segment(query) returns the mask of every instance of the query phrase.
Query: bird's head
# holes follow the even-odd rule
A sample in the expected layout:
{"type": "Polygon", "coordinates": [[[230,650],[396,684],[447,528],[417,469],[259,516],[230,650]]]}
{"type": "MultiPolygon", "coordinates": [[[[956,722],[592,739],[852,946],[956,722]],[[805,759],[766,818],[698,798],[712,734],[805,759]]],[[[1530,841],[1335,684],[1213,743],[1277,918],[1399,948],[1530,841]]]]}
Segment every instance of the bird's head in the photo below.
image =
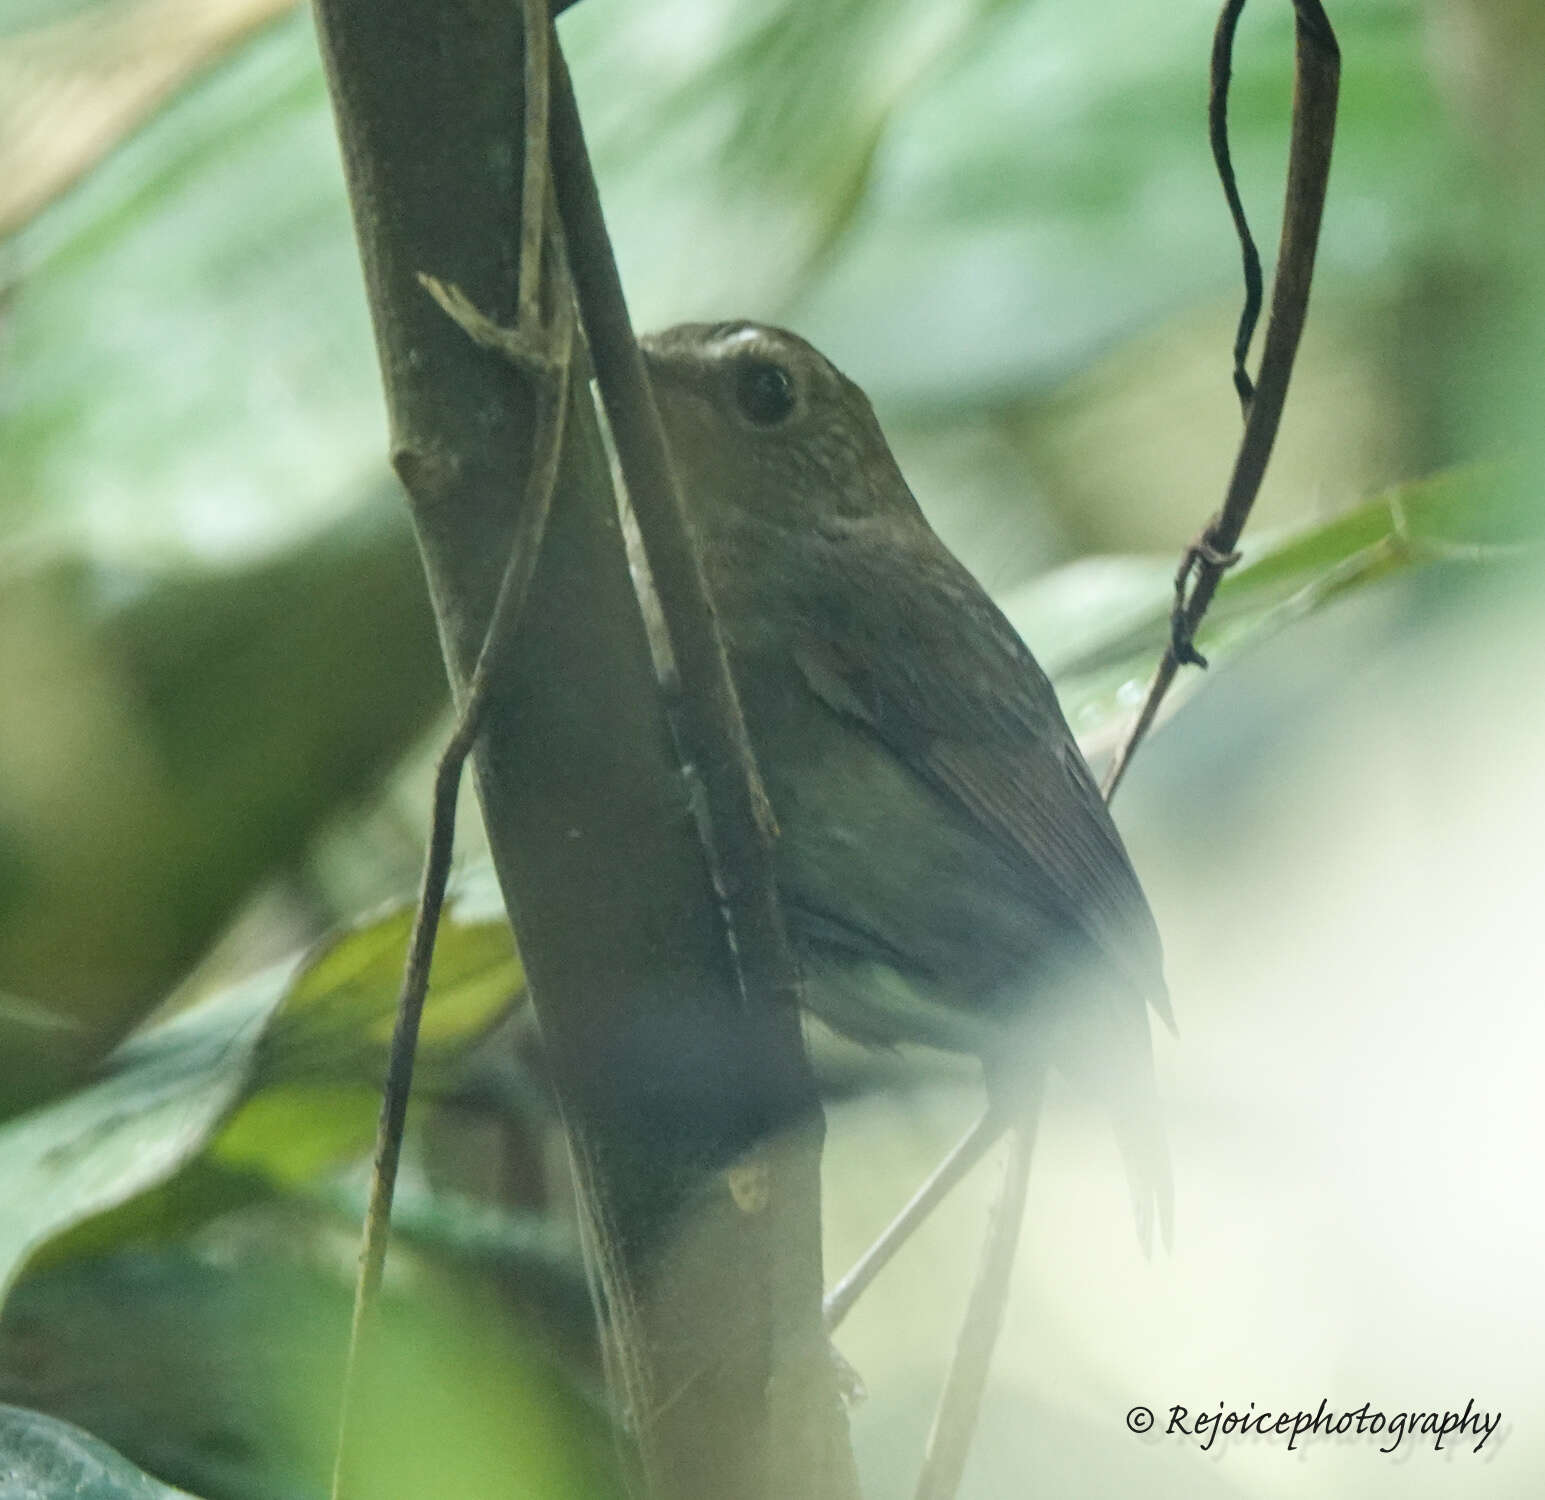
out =
{"type": "Polygon", "coordinates": [[[806,341],[779,328],[740,321],[714,324],[683,324],[643,339],[642,347],[689,509],[699,525],[713,526],[716,512],[726,508],[774,525],[802,528],[891,514],[910,522],[921,518],[863,391],[806,341]]]}

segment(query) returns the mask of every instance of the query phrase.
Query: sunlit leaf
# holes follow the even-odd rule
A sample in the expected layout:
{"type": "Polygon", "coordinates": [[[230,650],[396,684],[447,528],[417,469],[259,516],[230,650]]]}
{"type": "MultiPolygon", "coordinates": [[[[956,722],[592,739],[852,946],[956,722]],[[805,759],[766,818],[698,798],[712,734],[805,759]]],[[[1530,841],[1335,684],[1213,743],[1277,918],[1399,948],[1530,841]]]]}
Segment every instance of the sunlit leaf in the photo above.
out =
{"type": "MultiPolygon", "coordinates": [[[[349,931],[323,947],[296,980],[260,1049],[260,1082],[301,1081],[318,1076],[335,1079],[349,1063],[366,1068],[365,1077],[378,1078],[386,1053],[415,912],[406,906],[349,931]]],[[[432,973],[434,1004],[426,1009],[420,1033],[420,1062],[432,1065],[436,1049],[447,1043],[456,1046],[487,1028],[523,986],[523,974],[504,915],[466,922],[454,906],[442,925],[432,973]]]]}

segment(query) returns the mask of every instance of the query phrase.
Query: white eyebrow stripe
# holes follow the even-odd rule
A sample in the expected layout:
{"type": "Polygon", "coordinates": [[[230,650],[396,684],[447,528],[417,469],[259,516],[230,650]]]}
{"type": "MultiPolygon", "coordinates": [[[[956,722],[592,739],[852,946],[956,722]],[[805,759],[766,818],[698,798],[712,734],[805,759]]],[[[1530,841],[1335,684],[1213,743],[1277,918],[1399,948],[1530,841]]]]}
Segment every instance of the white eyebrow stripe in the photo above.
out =
{"type": "Polygon", "coordinates": [[[751,325],[745,325],[732,332],[721,335],[719,342],[724,347],[732,347],[738,345],[763,341],[763,330],[751,325]]]}

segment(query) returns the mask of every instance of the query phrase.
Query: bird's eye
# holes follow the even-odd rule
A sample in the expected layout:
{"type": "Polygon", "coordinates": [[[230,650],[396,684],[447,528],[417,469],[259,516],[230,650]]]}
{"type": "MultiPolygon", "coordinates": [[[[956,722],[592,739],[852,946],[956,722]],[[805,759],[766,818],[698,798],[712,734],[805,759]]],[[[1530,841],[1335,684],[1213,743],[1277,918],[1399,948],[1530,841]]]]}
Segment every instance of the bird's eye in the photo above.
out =
{"type": "Polygon", "coordinates": [[[796,403],[795,383],[789,371],[780,365],[764,359],[746,359],[739,363],[735,378],[735,394],[737,403],[743,415],[757,426],[771,427],[782,423],[793,413],[796,403]]]}

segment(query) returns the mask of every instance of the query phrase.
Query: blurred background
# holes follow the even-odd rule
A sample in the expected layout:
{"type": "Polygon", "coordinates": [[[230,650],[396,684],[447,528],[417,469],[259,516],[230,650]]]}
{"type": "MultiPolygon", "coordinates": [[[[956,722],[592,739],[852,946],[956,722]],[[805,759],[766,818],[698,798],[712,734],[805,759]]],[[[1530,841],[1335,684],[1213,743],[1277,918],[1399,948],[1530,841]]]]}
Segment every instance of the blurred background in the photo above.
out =
{"type": "MultiPolygon", "coordinates": [[[[280,0],[0,0],[0,1286],[0,1400],[79,1423],[160,1478],[212,1497],[325,1494],[335,1380],[379,1069],[443,716],[442,672],[405,513],[388,471],[379,379],[310,14],[280,0]]],[[[1545,1481],[1542,1130],[1545,660],[1536,494],[1545,478],[1545,13],[1535,0],[1354,0],[1329,5],[1345,59],[1341,119],[1310,327],[1245,559],[1203,644],[1216,663],[1135,761],[1116,810],[1162,929],[1181,1039],[1156,1038],[1178,1180],[1175,1249],[1144,1261],[1105,1124],[1058,1092],[1040,1138],[1017,1285],[964,1495],[1535,1496],[1545,1481]],[[1310,1410],[1501,1411],[1487,1445],[1358,1439],[1190,1441],[1164,1434],[1169,1408],[1310,1410]],[[1123,1420],[1140,1403],[1160,1416],[1142,1439],[1123,1420]]],[[[1041,654],[1092,757],[1107,754],[1159,651],[1173,561],[1220,500],[1240,425],[1228,377],[1239,259],[1204,137],[1212,1],[583,2],[561,22],[637,324],[745,316],[795,327],[869,390],[922,506],[1041,654]]],[[[373,1398],[384,1493],[608,1495],[614,1488],[563,1166],[470,798],[464,800],[458,904],[442,950],[403,1203],[388,1345],[373,1398]]],[[[991,1165],[966,1184],[859,1306],[837,1341],[869,1387],[851,1419],[866,1494],[909,1491],[996,1181],[991,1165]]],[[[831,1103],[826,1175],[829,1272],[855,1257],[976,1110],[971,1071],[928,1056],[876,1059],[816,1036],[831,1103]]],[[[1231,118],[1242,191],[1271,268],[1291,94],[1291,6],[1257,0],[1239,29],[1231,118]]],[[[59,1428],[10,1417],[63,1452],[59,1428]]]]}

